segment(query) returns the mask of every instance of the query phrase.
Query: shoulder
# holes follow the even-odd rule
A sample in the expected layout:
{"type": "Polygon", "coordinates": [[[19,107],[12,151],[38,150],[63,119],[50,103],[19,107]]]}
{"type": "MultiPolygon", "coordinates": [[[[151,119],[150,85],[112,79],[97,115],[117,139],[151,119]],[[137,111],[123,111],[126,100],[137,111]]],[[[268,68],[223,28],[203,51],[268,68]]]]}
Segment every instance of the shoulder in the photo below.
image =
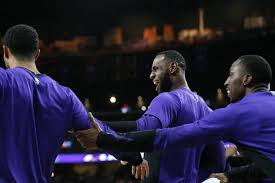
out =
{"type": "Polygon", "coordinates": [[[165,105],[166,103],[166,105],[178,103],[180,101],[176,98],[178,97],[171,92],[164,92],[155,97],[151,103],[159,103],[165,105]]]}

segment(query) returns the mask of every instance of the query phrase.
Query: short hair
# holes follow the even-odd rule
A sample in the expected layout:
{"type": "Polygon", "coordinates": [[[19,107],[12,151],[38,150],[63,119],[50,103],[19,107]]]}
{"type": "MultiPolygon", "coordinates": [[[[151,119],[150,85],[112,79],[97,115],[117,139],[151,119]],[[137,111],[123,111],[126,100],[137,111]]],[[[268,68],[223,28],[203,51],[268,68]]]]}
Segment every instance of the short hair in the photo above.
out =
{"type": "Polygon", "coordinates": [[[35,54],[39,46],[39,37],[37,31],[32,27],[27,25],[21,24],[13,26],[7,30],[3,38],[3,45],[7,46],[15,57],[22,58],[32,58],[35,54]]]}
{"type": "Polygon", "coordinates": [[[174,50],[166,50],[168,51],[163,51],[157,54],[157,56],[160,55],[164,55],[165,59],[170,62],[175,61],[185,72],[186,68],[186,62],[183,56],[178,51],[174,50]]]}
{"type": "Polygon", "coordinates": [[[240,57],[239,58],[239,64],[241,64],[243,65],[246,72],[252,75],[252,81],[254,84],[258,84],[263,83],[268,84],[271,82],[272,78],[272,72],[271,68],[269,64],[262,56],[256,55],[245,55],[240,57]]]}

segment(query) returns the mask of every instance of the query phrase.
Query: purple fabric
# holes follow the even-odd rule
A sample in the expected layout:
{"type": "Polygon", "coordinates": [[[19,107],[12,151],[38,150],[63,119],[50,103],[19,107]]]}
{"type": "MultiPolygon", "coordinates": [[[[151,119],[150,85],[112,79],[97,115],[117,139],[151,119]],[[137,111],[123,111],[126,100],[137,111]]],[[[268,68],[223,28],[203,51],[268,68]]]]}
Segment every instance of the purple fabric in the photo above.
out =
{"type": "Polygon", "coordinates": [[[72,129],[76,130],[83,129],[87,129],[91,127],[87,113],[81,102],[69,88],[63,87],[46,75],[35,75],[27,69],[17,67],[17,68],[6,70],[0,68],[0,106],[1,110],[0,117],[0,170],[0,178],[1,182],[40,183],[50,182],[50,176],[52,172],[55,159],[64,140],[67,130],[72,129]]]}
{"type": "Polygon", "coordinates": [[[225,108],[216,110],[200,120],[193,123],[174,128],[157,130],[156,137],[154,141],[154,146],[155,150],[163,150],[178,151],[179,146],[184,147],[189,147],[195,144],[201,144],[209,142],[214,142],[226,138],[230,138],[254,149],[273,160],[275,163],[275,97],[269,92],[256,92],[245,97],[236,103],[229,105],[225,108]]]}
{"type": "MultiPolygon", "coordinates": [[[[148,109],[145,113],[142,118],[137,121],[137,126],[138,130],[156,129],[163,128],[178,126],[186,124],[197,120],[210,113],[211,109],[207,107],[203,99],[196,94],[184,88],[180,88],[169,92],[162,93],[153,99],[148,109]]],[[[161,153],[160,158],[160,163],[159,182],[174,182],[193,183],[197,182],[197,178],[199,169],[200,158],[204,149],[205,145],[196,145],[191,147],[184,147],[178,146],[174,152],[169,152],[169,149],[167,149],[161,153]]]]}

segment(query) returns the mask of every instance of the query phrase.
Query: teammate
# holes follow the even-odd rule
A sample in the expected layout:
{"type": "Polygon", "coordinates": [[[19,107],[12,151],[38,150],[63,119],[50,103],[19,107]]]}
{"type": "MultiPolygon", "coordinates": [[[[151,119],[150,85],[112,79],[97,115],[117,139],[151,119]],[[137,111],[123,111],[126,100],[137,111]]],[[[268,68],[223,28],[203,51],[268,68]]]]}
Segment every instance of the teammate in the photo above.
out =
{"type": "Polygon", "coordinates": [[[0,106],[1,110],[0,115],[0,170],[0,183],[13,183],[17,182],[24,183],[46,183],[51,182],[51,174],[53,170],[53,164],[63,142],[66,132],[70,129],[78,130],[87,129],[91,127],[87,112],[80,101],[70,89],[60,85],[48,76],[39,72],[36,66],[35,62],[38,58],[40,53],[39,46],[39,38],[36,30],[29,25],[16,25],[7,30],[3,39],[3,56],[7,70],[0,68],[0,106]]]}
{"type": "MultiPolygon", "coordinates": [[[[131,126],[131,130],[135,129],[139,131],[179,126],[185,124],[195,121],[210,113],[211,111],[201,97],[189,89],[185,76],[186,64],[185,60],[179,52],[171,50],[158,53],[153,62],[150,77],[156,86],[156,91],[160,94],[153,99],[148,109],[143,116],[131,125],[125,124],[124,127],[131,126]]],[[[157,161],[151,158],[158,157],[155,153],[149,157],[145,155],[145,159],[149,160],[150,172],[150,176],[148,182],[180,182],[193,183],[197,182],[198,173],[202,154],[206,145],[201,144],[190,147],[178,147],[177,151],[173,152],[164,151],[160,153],[160,167],[151,165],[156,165],[157,161]]],[[[219,142],[208,147],[207,150],[214,153],[207,153],[215,157],[217,159],[208,166],[212,172],[223,170],[225,162],[225,154],[223,144],[219,142]]],[[[93,141],[93,135],[87,130],[86,134],[81,132],[78,136],[79,140],[86,146],[89,147],[93,146],[91,142],[93,141]]]]}

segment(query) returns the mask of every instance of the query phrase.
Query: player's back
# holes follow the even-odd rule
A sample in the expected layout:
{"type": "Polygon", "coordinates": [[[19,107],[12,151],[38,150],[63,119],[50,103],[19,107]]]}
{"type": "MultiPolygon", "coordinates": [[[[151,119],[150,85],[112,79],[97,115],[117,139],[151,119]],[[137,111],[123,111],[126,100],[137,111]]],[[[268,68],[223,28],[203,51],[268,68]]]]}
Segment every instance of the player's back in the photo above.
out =
{"type": "MultiPolygon", "coordinates": [[[[6,183],[21,182],[19,183],[40,182],[38,183],[50,182],[50,177],[54,161],[62,143],[67,130],[76,126],[73,124],[74,118],[74,104],[72,100],[76,98],[71,90],[60,85],[49,77],[45,75],[36,75],[30,71],[20,67],[7,70],[0,69],[0,104],[1,108],[0,119],[0,170],[0,182],[6,183]]],[[[80,112],[84,110],[83,106],[78,106],[80,112]]],[[[87,128],[89,127],[79,125],[78,128],[87,128]]]]}

